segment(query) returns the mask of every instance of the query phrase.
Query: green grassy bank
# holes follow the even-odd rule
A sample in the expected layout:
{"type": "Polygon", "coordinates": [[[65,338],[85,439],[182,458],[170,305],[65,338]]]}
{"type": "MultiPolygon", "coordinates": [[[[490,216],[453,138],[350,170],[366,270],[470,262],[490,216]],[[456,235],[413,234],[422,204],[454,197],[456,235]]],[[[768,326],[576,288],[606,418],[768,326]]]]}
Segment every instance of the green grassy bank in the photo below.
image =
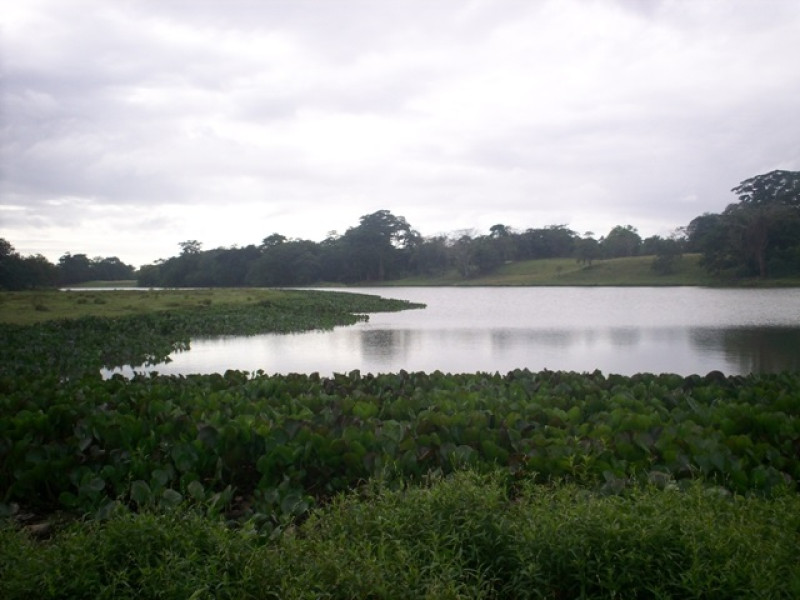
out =
{"type": "MultiPolygon", "coordinates": [[[[72,320],[88,317],[106,319],[115,319],[157,314],[192,315],[198,317],[193,326],[193,334],[206,335],[209,331],[205,331],[220,309],[245,314],[268,314],[278,318],[291,316],[304,319],[308,324],[296,330],[331,326],[325,317],[335,314],[343,319],[339,324],[349,324],[346,315],[414,307],[408,303],[362,295],[306,292],[255,288],[207,288],[202,289],[134,290],[100,290],[60,291],[54,290],[7,292],[0,292],[0,323],[15,325],[27,325],[51,321],[72,320]]],[[[252,333],[281,330],[266,321],[258,331],[240,333],[252,333]]]]}
{"type": "Polygon", "coordinates": [[[643,256],[593,261],[592,265],[583,265],[570,258],[545,259],[522,261],[506,264],[491,274],[464,279],[455,270],[440,276],[405,278],[384,283],[390,286],[441,286],[462,285],[485,286],[714,286],[749,287],[800,286],[800,278],[790,278],[765,280],[751,279],[736,279],[711,275],[700,264],[700,254],[686,254],[676,261],[674,271],[667,274],[658,274],[652,268],[654,256],[643,256]]]}

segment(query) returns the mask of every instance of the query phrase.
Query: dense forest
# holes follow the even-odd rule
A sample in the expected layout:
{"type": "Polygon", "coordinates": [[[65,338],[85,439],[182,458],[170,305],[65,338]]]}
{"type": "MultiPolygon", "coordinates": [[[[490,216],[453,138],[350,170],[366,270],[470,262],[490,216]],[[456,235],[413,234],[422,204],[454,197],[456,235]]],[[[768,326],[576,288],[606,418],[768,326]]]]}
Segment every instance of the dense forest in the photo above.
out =
{"type": "Polygon", "coordinates": [[[137,279],[141,286],[293,286],[324,282],[339,283],[378,282],[413,276],[435,276],[456,270],[464,279],[490,273],[507,262],[535,259],[572,257],[589,267],[595,260],[641,255],[653,255],[652,268],[658,273],[671,273],[679,256],[685,252],[701,253],[703,266],[711,273],[731,278],[792,276],[800,274],[800,172],[774,171],[745,180],[732,190],[738,200],[719,214],[705,213],[667,237],[654,236],[643,239],[632,225],[617,225],[599,239],[591,231],[581,235],[562,224],[519,231],[498,223],[485,234],[467,232],[423,238],[404,218],[384,209],[361,217],[358,224],[341,235],[331,235],[321,242],[289,238],[274,232],[257,245],[203,250],[199,240],[181,241],[179,255],[140,268],[138,272],[115,257],[89,259],[85,254],[65,254],[55,266],[41,256],[21,257],[9,242],[0,239],[0,289],[25,289],[100,280],[137,279]]]}
{"type": "Polygon", "coordinates": [[[92,281],[114,281],[135,279],[136,275],[135,267],[124,263],[117,257],[98,257],[90,259],[84,254],[64,254],[55,265],[39,254],[25,257],[21,256],[7,240],[0,238],[0,290],[19,290],[52,287],[59,285],[69,285],[92,281]]]}

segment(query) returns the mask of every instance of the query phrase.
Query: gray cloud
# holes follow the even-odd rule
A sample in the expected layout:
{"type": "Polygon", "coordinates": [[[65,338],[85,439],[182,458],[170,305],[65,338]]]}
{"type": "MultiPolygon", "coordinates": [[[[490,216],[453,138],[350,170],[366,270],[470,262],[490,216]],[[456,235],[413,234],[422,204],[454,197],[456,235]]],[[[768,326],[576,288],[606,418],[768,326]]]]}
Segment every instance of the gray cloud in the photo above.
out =
{"type": "Polygon", "coordinates": [[[44,252],[53,260],[66,251],[111,255],[139,264],[174,254],[181,239],[200,239],[208,246],[254,243],[273,232],[315,239],[356,224],[359,216],[385,207],[404,216],[425,235],[502,223],[521,228],[559,223],[604,234],[616,224],[632,224],[645,234],[666,233],[704,212],[718,211],[734,199],[729,190],[742,179],[777,168],[800,170],[800,118],[797,113],[800,6],[791,0],[694,2],[609,0],[525,3],[505,1],[375,3],[356,0],[321,2],[118,2],[32,0],[4,11],[3,46],[0,234],[24,253],[44,252]]]}

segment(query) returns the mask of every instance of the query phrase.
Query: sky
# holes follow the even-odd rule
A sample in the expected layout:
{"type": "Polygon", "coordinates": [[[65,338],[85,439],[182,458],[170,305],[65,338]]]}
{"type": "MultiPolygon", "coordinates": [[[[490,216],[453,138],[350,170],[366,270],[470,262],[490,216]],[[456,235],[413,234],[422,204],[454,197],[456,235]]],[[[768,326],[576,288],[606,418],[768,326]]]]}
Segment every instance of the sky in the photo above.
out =
{"type": "Polygon", "coordinates": [[[23,255],[42,254],[55,263],[65,253],[118,258],[135,267],[179,254],[182,240],[199,240],[205,249],[257,244],[272,233],[318,241],[357,225],[361,216],[385,209],[404,218],[424,236],[461,233],[484,234],[496,223],[520,230],[559,224],[600,237],[616,225],[633,225],[643,237],[669,234],[705,212],[719,212],[737,199],[730,190],[744,179],[776,169],[800,170],[800,3],[796,0],[173,0],[0,0],[0,234],[23,255]]]}

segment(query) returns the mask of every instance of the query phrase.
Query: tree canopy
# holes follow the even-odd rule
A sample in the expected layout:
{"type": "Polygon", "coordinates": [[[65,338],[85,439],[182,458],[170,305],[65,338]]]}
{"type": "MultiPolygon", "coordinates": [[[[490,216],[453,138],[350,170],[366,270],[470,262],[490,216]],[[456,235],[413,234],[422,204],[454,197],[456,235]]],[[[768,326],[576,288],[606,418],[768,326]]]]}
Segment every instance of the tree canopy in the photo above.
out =
{"type": "Polygon", "coordinates": [[[739,200],[727,206],[721,214],[704,214],[694,219],[687,228],[689,247],[703,254],[703,262],[708,269],[717,273],[729,273],[735,276],[756,276],[761,278],[800,274],[800,172],[774,171],[747,179],[731,190],[739,200]]]}

